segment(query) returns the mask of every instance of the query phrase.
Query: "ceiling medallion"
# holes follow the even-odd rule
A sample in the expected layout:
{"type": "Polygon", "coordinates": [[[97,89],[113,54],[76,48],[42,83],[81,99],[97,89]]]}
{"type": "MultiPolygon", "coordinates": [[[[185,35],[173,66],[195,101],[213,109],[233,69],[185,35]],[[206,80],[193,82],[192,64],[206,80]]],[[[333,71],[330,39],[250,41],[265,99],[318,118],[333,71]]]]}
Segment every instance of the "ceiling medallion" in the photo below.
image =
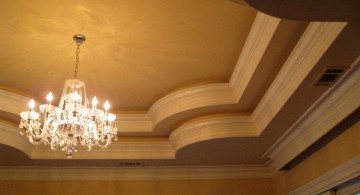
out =
{"type": "Polygon", "coordinates": [[[77,45],[76,54],[76,59],[73,79],[69,79],[65,83],[58,107],[52,105],[53,96],[51,92],[46,96],[47,104],[39,105],[40,113],[34,111],[36,101],[32,100],[28,103],[30,110],[20,113],[21,119],[19,126],[22,129],[20,133],[27,136],[30,142],[35,145],[43,144],[49,145],[53,151],[59,148],[66,152],[66,156],[70,159],[80,144],[87,151],[91,151],[92,147],[96,146],[101,148],[105,148],[110,144],[112,140],[117,140],[117,129],[115,121],[116,115],[108,112],[110,105],[108,101],[105,102],[104,107],[105,111],[97,108],[98,100],[94,96],[91,106],[86,96],[86,92],[85,83],[77,78],[79,62],[80,46],[86,39],[84,35],[74,35],[73,38],[77,45]]]}

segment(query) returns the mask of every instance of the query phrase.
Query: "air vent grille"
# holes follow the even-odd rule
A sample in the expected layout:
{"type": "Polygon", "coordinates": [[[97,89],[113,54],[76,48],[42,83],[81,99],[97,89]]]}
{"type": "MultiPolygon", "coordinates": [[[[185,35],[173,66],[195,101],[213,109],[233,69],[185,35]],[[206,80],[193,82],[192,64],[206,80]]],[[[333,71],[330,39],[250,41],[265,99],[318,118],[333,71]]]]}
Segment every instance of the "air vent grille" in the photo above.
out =
{"type": "Polygon", "coordinates": [[[144,166],[144,163],[139,161],[124,161],[126,162],[121,162],[120,161],[119,166],[124,167],[140,167],[144,166]]]}
{"type": "Polygon", "coordinates": [[[328,67],[318,76],[315,82],[314,86],[330,86],[332,85],[345,73],[348,68],[344,67],[328,67]]]}

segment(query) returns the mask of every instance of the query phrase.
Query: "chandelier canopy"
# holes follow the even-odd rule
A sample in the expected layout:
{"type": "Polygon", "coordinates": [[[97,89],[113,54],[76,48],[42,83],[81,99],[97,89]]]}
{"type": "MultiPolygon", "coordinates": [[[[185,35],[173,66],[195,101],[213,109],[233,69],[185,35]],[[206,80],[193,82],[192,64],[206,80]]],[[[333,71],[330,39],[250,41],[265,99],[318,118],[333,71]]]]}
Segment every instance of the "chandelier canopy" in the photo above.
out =
{"type": "Polygon", "coordinates": [[[84,35],[74,35],[74,39],[77,45],[76,54],[76,60],[74,74],[74,78],[66,81],[63,90],[58,107],[52,105],[53,96],[51,91],[46,98],[48,103],[39,105],[40,113],[35,111],[35,101],[31,100],[28,105],[31,110],[20,113],[21,119],[19,126],[22,129],[19,134],[26,135],[30,142],[35,145],[43,144],[49,145],[53,151],[59,148],[66,152],[66,156],[70,159],[80,144],[87,152],[91,150],[93,146],[105,148],[110,144],[112,140],[117,140],[116,115],[108,112],[110,105],[107,100],[104,105],[104,110],[97,108],[98,102],[97,97],[93,97],[91,105],[86,95],[85,83],[77,78],[79,62],[80,46],[86,39],[84,35]]]}

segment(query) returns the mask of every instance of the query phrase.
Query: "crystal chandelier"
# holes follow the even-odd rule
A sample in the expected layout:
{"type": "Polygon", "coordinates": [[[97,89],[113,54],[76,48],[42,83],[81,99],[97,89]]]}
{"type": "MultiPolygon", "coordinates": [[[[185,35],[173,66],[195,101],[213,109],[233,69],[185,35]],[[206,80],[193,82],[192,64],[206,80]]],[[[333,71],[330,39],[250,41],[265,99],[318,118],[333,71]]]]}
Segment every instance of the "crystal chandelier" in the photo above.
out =
{"type": "Polygon", "coordinates": [[[47,95],[47,104],[39,105],[40,113],[34,111],[36,101],[32,100],[28,103],[30,110],[20,113],[21,119],[19,126],[22,129],[19,134],[26,135],[30,142],[35,145],[44,144],[49,145],[53,151],[59,148],[66,152],[66,156],[70,159],[80,144],[87,151],[91,150],[93,146],[97,146],[101,148],[105,148],[110,144],[112,140],[117,140],[117,128],[115,122],[116,116],[108,112],[110,105],[107,100],[104,105],[105,111],[97,108],[98,101],[96,97],[93,97],[91,106],[86,96],[86,92],[85,83],[77,78],[78,67],[79,63],[80,45],[87,39],[82,35],[74,35],[74,39],[77,45],[76,54],[76,60],[74,74],[74,78],[66,81],[63,90],[58,107],[52,105],[53,96],[51,92],[47,95]]]}

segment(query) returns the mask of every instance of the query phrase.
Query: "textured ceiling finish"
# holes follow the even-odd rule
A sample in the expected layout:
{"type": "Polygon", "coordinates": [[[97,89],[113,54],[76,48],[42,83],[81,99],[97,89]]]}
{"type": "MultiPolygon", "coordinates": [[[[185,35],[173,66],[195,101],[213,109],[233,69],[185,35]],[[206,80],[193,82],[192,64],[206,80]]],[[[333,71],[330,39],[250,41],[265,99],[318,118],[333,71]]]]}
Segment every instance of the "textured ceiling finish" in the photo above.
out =
{"type": "Polygon", "coordinates": [[[75,56],[75,45],[72,40],[72,36],[77,33],[87,35],[87,40],[83,46],[80,58],[79,77],[84,80],[88,86],[88,94],[91,96],[95,94],[102,100],[107,97],[111,102],[114,110],[121,111],[145,111],[157,100],[169,93],[185,87],[209,83],[228,81],[256,14],[252,8],[228,1],[217,0],[207,1],[158,1],[75,1],[33,1],[29,2],[19,1],[2,2],[0,10],[1,28],[0,66],[1,70],[0,81],[1,87],[18,93],[22,93],[42,101],[50,89],[54,94],[60,94],[64,80],[73,76],[73,72],[75,56]]]}
{"type": "Polygon", "coordinates": [[[328,91],[330,87],[314,87],[313,83],[322,71],[329,66],[348,68],[360,55],[360,25],[356,22],[349,23],[294,21],[275,18],[257,11],[239,0],[183,1],[178,0],[166,1],[36,1],[26,2],[20,1],[3,1],[0,10],[0,70],[0,166],[117,167],[120,162],[141,162],[141,166],[212,166],[245,165],[263,166],[271,162],[263,155],[328,91]],[[66,160],[62,153],[49,151],[46,147],[33,147],[18,132],[17,124],[19,120],[18,112],[26,108],[27,98],[33,98],[42,103],[45,96],[51,89],[58,101],[64,80],[73,76],[75,45],[70,37],[77,33],[86,34],[87,40],[81,48],[79,75],[86,83],[89,96],[97,95],[100,101],[106,98],[113,104],[111,110],[117,114],[120,140],[107,150],[87,153],[79,151],[72,160],[66,160]]]}

